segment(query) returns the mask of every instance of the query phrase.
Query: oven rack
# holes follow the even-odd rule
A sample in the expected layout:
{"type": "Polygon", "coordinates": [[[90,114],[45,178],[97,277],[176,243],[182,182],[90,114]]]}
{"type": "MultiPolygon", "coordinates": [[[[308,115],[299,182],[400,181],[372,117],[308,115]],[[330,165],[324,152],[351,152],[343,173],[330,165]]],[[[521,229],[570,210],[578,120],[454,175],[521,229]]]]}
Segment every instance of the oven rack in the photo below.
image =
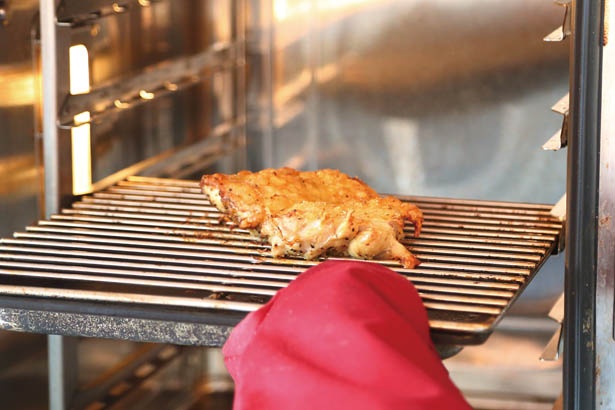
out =
{"type": "MultiPolygon", "coordinates": [[[[271,259],[267,244],[225,221],[201,192],[197,181],[136,177],[131,177],[106,189],[84,197],[59,213],[0,241],[0,328],[52,334],[104,337],[194,345],[221,345],[234,325],[249,312],[255,310],[302,272],[319,262],[293,258],[271,259]]],[[[412,228],[408,227],[404,242],[423,262],[417,269],[406,269],[392,261],[378,261],[413,281],[428,311],[432,335],[437,344],[460,345],[482,343],[550,254],[556,251],[563,224],[550,215],[550,205],[417,197],[399,197],[418,205],[424,212],[425,220],[420,238],[412,238],[412,228]]]]}

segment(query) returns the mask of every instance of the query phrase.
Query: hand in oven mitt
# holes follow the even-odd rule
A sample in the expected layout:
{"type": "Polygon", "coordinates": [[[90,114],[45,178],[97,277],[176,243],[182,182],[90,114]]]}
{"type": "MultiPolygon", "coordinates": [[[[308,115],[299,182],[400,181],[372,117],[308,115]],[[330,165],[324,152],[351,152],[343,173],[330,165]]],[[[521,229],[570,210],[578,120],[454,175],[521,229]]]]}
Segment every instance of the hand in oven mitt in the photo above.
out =
{"type": "Polygon", "coordinates": [[[431,341],[426,311],[414,286],[402,276],[379,264],[359,261],[327,261],[304,272],[286,288],[281,290],[263,307],[247,316],[233,331],[223,349],[226,365],[235,382],[234,410],[284,410],[343,409],[362,410],[429,409],[464,410],[470,407],[450,379],[431,341]]]}

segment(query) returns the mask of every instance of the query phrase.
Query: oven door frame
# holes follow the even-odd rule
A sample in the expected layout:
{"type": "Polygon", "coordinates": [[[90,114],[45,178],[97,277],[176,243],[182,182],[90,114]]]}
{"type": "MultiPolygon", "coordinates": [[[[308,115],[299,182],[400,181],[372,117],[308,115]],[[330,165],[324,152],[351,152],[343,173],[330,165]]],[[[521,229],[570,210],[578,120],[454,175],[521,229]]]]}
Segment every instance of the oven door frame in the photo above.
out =
{"type": "Polygon", "coordinates": [[[611,113],[615,103],[615,47],[609,39],[608,27],[615,23],[613,12],[609,12],[609,0],[600,1],[576,0],[573,9],[573,41],[571,45],[571,120],[568,150],[566,262],[565,291],[566,295],[564,333],[563,403],[565,409],[611,409],[615,404],[615,390],[612,386],[612,379],[615,374],[614,303],[615,275],[615,228],[611,222],[615,214],[615,172],[609,168],[609,161],[615,158],[614,124],[611,113]]]}

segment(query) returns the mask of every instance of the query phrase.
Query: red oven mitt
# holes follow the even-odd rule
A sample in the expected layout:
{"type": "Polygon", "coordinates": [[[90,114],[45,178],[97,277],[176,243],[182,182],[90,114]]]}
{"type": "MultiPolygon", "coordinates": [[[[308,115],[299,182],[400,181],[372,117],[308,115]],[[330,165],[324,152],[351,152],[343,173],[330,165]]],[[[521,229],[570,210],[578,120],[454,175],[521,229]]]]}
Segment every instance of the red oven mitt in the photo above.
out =
{"type": "Polygon", "coordinates": [[[235,382],[234,410],[344,409],[361,410],[430,409],[462,410],[470,407],[450,379],[431,341],[426,311],[415,288],[407,279],[380,264],[358,261],[328,261],[307,270],[260,309],[248,315],[233,331],[223,348],[226,365],[235,382]]]}

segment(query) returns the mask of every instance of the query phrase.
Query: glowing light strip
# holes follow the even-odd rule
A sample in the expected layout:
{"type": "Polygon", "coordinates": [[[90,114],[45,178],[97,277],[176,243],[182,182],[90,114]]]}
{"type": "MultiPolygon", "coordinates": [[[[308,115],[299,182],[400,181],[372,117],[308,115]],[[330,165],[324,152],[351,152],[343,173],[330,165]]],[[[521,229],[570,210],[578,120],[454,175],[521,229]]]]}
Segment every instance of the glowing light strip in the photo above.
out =
{"type": "MultiPolygon", "coordinates": [[[[75,115],[74,120],[77,125],[71,129],[72,176],[73,186],[73,194],[78,195],[87,193],[91,191],[92,183],[91,140],[90,113],[86,111],[75,115]]],[[[89,64],[88,49],[83,45],[70,46],[69,55],[70,85],[70,93],[73,95],[86,93],[90,91],[89,64]]]]}

